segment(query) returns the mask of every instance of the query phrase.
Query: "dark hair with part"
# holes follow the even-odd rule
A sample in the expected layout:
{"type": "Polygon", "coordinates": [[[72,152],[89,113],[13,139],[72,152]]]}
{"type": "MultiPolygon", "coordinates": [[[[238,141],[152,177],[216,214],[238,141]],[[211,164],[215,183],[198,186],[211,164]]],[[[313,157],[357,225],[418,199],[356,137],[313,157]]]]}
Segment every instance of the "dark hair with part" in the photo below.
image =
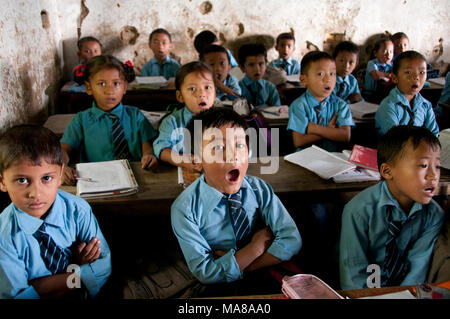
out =
{"type": "Polygon", "coordinates": [[[208,65],[203,62],[199,61],[194,61],[188,63],[181,66],[176,73],[175,82],[175,84],[176,90],[180,90],[186,76],[192,73],[198,72],[202,74],[207,73],[211,74],[211,77],[213,77],[213,72],[208,65]]]}
{"type": "Polygon", "coordinates": [[[196,50],[199,54],[201,54],[204,48],[209,45],[213,43],[218,41],[217,37],[213,32],[208,30],[204,30],[195,36],[194,41],[194,46],[196,50]]]}
{"type": "Polygon", "coordinates": [[[394,41],[399,40],[403,38],[405,38],[409,40],[408,36],[404,33],[402,32],[398,32],[396,33],[391,36],[391,39],[394,43],[394,41]]]}
{"type": "Polygon", "coordinates": [[[228,61],[229,64],[230,62],[230,61],[227,50],[222,46],[216,45],[207,45],[200,54],[200,60],[203,61],[206,54],[219,52],[224,53],[226,54],[228,61]]]}
{"type": "Polygon", "coordinates": [[[252,56],[259,56],[261,55],[265,57],[266,63],[267,61],[267,50],[263,43],[249,43],[245,44],[244,44],[239,48],[238,53],[238,61],[241,66],[244,66],[246,61],[247,57],[252,56]]]}
{"type": "MultiPolygon", "coordinates": [[[[197,145],[201,145],[202,141],[202,138],[198,139],[198,135],[195,134],[195,121],[201,121],[202,136],[204,131],[210,128],[220,128],[231,123],[231,127],[237,128],[241,128],[245,131],[249,127],[246,121],[236,112],[232,109],[227,107],[213,107],[209,109],[201,112],[193,117],[189,122],[185,128],[190,132],[191,140],[191,146],[197,145]]],[[[195,147],[191,147],[191,153],[193,154],[195,147]]],[[[246,142],[248,147],[248,136],[246,136],[246,142]]]]}
{"type": "Polygon", "coordinates": [[[166,30],[162,28],[158,28],[154,30],[153,30],[150,35],[149,38],[149,42],[151,42],[152,38],[155,34],[166,34],[168,37],[170,42],[172,41],[170,33],[166,30]]]}
{"type": "Polygon", "coordinates": [[[388,163],[393,164],[404,156],[406,148],[410,140],[414,150],[423,142],[424,142],[434,150],[442,147],[437,137],[429,130],[423,127],[408,125],[399,125],[393,127],[380,138],[377,149],[377,156],[378,166],[379,170],[383,163],[388,163]]]}
{"type": "Polygon", "coordinates": [[[359,51],[358,46],[354,43],[350,41],[342,41],[336,46],[333,52],[333,58],[336,58],[339,53],[343,51],[344,51],[356,54],[358,59],[359,55],[359,51]]]}
{"type": "MultiPolygon", "coordinates": [[[[393,72],[396,76],[402,61],[410,59],[422,59],[425,63],[426,64],[426,59],[421,53],[414,51],[411,50],[403,52],[397,56],[393,63],[393,72]]],[[[425,73],[426,71],[426,66],[425,67],[425,73]]]]}
{"type": "Polygon", "coordinates": [[[391,42],[393,44],[392,40],[389,38],[385,37],[381,37],[376,41],[373,49],[371,53],[371,58],[374,58],[375,56],[375,52],[376,52],[386,43],[391,42]]]}
{"type": "Polygon", "coordinates": [[[293,40],[295,44],[295,38],[293,34],[289,32],[290,33],[282,33],[277,36],[276,41],[276,45],[278,45],[278,43],[282,40],[293,40]]]}
{"type": "Polygon", "coordinates": [[[301,74],[306,75],[308,71],[311,64],[311,63],[319,61],[323,59],[333,61],[334,63],[334,59],[327,53],[323,51],[310,51],[304,56],[303,57],[301,61],[301,74]]]}
{"type": "Polygon", "coordinates": [[[102,50],[103,48],[103,47],[99,40],[96,38],[91,36],[87,36],[87,37],[80,38],[77,42],[78,51],[79,50],[81,50],[84,43],[89,42],[97,42],[102,50]]]}
{"type": "Polygon", "coordinates": [[[22,160],[26,160],[30,162],[34,165],[40,165],[43,160],[50,164],[53,164],[61,166],[63,165],[63,158],[59,138],[50,130],[42,126],[26,124],[15,126],[7,130],[0,138],[0,174],[3,174],[3,172],[13,165],[22,160]]]}
{"type": "Polygon", "coordinates": [[[125,80],[128,82],[132,82],[135,78],[135,74],[133,66],[123,63],[115,57],[108,55],[101,55],[99,56],[95,56],[88,60],[86,64],[82,64],[74,68],[73,72],[74,74],[74,79],[79,85],[84,84],[84,82],[88,82],[90,77],[103,70],[108,69],[116,69],[123,78],[125,80]]]}

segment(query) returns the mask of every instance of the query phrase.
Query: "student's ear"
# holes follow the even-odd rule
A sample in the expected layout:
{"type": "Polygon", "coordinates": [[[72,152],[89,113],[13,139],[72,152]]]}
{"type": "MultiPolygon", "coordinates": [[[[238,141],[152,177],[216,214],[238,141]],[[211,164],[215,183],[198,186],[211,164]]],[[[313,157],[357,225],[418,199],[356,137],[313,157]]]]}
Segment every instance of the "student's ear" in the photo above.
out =
{"type": "Polygon", "coordinates": [[[86,92],[88,95],[92,95],[92,87],[91,87],[89,82],[87,81],[84,82],[86,92]]]}
{"type": "Polygon", "coordinates": [[[59,178],[59,183],[58,187],[62,185],[64,170],[65,166],[64,162],[61,166],[61,170],[59,178]]]}
{"type": "Polygon", "coordinates": [[[7,188],[5,182],[4,184],[4,180],[2,176],[0,174],[0,190],[4,192],[7,192],[7,188]]]}
{"type": "Polygon", "coordinates": [[[392,72],[392,76],[391,76],[393,83],[398,84],[398,77],[394,74],[392,72]]]}
{"type": "Polygon", "coordinates": [[[307,80],[307,75],[303,74],[300,74],[300,82],[305,86],[306,86],[308,81],[307,80]]]}
{"type": "Polygon", "coordinates": [[[176,90],[176,98],[179,103],[184,103],[184,100],[180,90],[176,90]]]}
{"type": "Polygon", "coordinates": [[[392,168],[390,164],[386,163],[382,163],[380,167],[380,175],[386,180],[391,180],[392,178],[392,168]]]}

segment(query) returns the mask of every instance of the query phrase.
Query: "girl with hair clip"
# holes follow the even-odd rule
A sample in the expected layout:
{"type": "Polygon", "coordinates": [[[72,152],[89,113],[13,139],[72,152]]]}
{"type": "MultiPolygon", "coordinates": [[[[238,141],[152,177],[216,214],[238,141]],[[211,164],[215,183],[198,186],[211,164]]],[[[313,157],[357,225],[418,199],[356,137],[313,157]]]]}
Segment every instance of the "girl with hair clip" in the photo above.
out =
{"type": "Polygon", "coordinates": [[[119,159],[127,159],[131,161],[141,161],[143,169],[154,169],[157,164],[157,160],[153,153],[152,140],[156,135],[156,131],[138,108],[122,104],[122,98],[126,91],[128,82],[133,81],[135,77],[133,66],[130,61],[123,63],[113,56],[100,55],[92,58],[85,64],[80,65],[74,70],[76,83],[85,85],[87,94],[92,95],[94,100],[91,108],[76,114],[67,127],[61,140],[65,167],[63,177],[63,182],[73,186],[76,182],[76,171],[68,165],[71,153],[76,149],[80,154],[80,162],[95,162],[119,159]]]}

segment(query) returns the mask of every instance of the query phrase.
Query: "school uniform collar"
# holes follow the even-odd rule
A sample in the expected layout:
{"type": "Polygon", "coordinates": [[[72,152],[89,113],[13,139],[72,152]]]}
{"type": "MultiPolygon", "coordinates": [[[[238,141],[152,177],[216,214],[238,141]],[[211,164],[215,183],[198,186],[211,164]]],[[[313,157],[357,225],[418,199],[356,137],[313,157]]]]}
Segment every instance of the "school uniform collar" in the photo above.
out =
{"type": "MultiPolygon", "coordinates": [[[[206,183],[205,179],[203,174],[198,178],[199,188],[199,194],[203,195],[198,197],[198,200],[204,209],[205,212],[211,212],[218,205],[220,201],[227,196],[220,192],[218,190],[206,183]]],[[[243,197],[241,193],[251,186],[247,180],[247,176],[245,176],[242,183],[241,187],[239,191],[241,194],[241,198],[243,197]]]]}
{"type": "Polygon", "coordinates": [[[151,59],[151,63],[153,64],[163,64],[167,63],[171,61],[171,57],[170,59],[169,55],[167,55],[164,61],[162,62],[164,63],[161,63],[161,62],[157,60],[155,56],[151,59]]]}
{"type": "Polygon", "coordinates": [[[396,210],[393,210],[393,221],[404,221],[410,218],[414,218],[415,214],[423,209],[423,205],[417,202],[414,203],[409,212],[404,212],[399,203],[392,194],[389,189],[386,181],[381,181],[381,188],[380,197],[378,203],[379,207],[388,206],[393,206],[397,208],[396,210]]]}
{"type": "Polygon", "coordinates": [[[393,60],[391,62],[387,63],[383,63],[378,60],[378,58],[375,58],[376,64],[384,66],[392,66],[393,60]]]}
{"type": "Polygon", "coordinates": [[[245,75],[242,81],[246,86],[250,88],[252,84],[256,83],[257,84],[261,87],[265,86],[264,85],[264,79],[261,79],[257,81],[254,81],[251,79],[246,75],[245,75]]]}
{"type": "Polygon", "coordinates": [[[43,223],[49,224],[60,228],[64,226],[64,213],[66,208],[62,199],[59,194],[59,190],[53,204],[49,209],[49,212],[45,220],[40,219],[30,215],[13,205],[14,213],[17,217],[18,225],[25,233],[30,235],[35,233],[38,229],[43,223]]]}
{"type": "Polygon", "coordinates": [[[188,120],[190,120],[194,115],[185,105],[182,110],[182,118],[188,120]]]}
{"type": "MultiPolygon", "coordinates": [[[[104,116],[107,116],[108,112],[106,112],[98,108],[94,100],[93,102],[91,112],[97,120],[104,116]]],[[[124,108],[122,102],[121,102],[109,113],[111,113],[117,116],[119,119],[122,118],[124,108]]]]}
{"type": "Polygon", "coordinates": [[[289,57],[289,58],[285,60],[282,58],[278,58],[278,62],[281,63],[285,63],[289,65],[292,65],[293,64],[292,57],[289,57]]]}
{"type": "Polygon", "coordinates": [[[307,89],[305,93],[306,100],[308,105],[314,107],[318,106],[319,105],[324,105],[330,101],[331,97],[334,94],[330,94],[326,99],[321,102],[320,102],[310,93],[308,89],[307,89]]]}
{"type": "Polygon", "coordinates": [[[339,75],[337,75],[336,80],[336,85],[342,82],[347,83],[345,84],[350,85],[350,74],[348,75],[344,78],[343,78],[339,75]]]}
{"type": "Polygon", "coordinates": [[[419,105],[423,104],[424,100],[424,99],[419,92],[414,96],[413,100],[413,104],[412,107],[406,98],[403,94],[402,94],[398,88],[398,86],[396,86],[390,91],[389,96],[393,101],[397,101],[396,104],[400,104],[413,110],[417,108],[417,105],[419,105]]]}

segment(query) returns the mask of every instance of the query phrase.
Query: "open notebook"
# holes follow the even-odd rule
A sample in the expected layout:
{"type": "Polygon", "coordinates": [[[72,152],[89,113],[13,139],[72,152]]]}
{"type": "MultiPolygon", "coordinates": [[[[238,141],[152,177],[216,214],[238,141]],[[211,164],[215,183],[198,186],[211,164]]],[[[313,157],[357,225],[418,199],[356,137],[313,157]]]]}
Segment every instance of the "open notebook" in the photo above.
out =
{"type": "Polygon", "coordinates": [[[441,144],[441,148],[440,161],[441,161],[440,165],[446,169],[450,169],[450,128],[446,129],[445,129],[440,132],[439,140],[441,144]]]}
{"type": "Polygon", "coordinates": [[[349,107],[353,118],[361,120],[366,120],[373,119],[377,110],[378,110],[380,104],[376,104],[363,101],[361,101],[356,103],[350,104],[348,104],[349,107]]]}
{"type": "Polygon", "coordinates": [[[80,163],[76,164],[77,178],[90,178],[92,181],[80,180],[77,181],[77,195],[84,198],[105,197],[127,195],[135,193],[138,191],[138,185],[128,160],[115,160],[111,161],[86,163],[80,163]]]}

